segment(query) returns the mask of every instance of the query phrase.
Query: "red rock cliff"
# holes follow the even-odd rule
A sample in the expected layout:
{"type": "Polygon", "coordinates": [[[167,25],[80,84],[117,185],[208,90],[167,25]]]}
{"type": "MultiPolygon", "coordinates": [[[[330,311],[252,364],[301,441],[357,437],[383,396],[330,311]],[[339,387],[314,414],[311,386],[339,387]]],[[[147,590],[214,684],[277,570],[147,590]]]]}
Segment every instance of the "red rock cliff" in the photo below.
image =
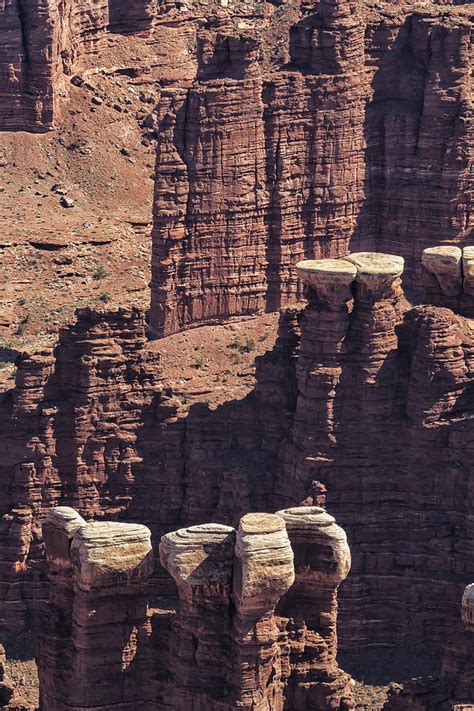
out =
{"type": "Polygon", "coordinates": [[[206,320],[273,309],[294,300],[301,293],[293,267],[300,259],[338,256],[360,249],[377,249],[405,256],[410,289],[418,290],[412,272],[418,272],[421,251],[435,241],[461,244],[470,238],[472,116],[469,111],[469,76],[472,47],[472,22],[466,8],[440,9],[432,4],[415,13],[408,5],[371,9],[356,0],[334,0],[302,7],[299,20],[290,31],[290,64],[257,71],[258,43],[249,30],[210,27],[202,33],[198,75],[192,86],[167,88],[158,110],[159,142],[157,155],[153,242],[151,330],[157,337],[206,320]]]}

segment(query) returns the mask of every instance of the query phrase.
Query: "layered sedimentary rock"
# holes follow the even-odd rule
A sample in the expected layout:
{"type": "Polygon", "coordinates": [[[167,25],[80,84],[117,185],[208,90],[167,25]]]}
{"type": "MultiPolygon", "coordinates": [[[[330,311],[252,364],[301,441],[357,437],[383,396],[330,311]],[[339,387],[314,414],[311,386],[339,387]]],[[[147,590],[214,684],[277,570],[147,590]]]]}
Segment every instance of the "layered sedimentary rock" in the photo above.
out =
{"type": "MultiPolygon", "coordinates": [[[[445,623],[456,619],[459,596],[472,575],[472,381],[473,333],[470,320],[445,307],[428,305],[410,308],[400,286],[402,262],[399,256],[357,252],[339,260],[306,260],[297,267],[308,298],[307,307],[292,307],[282,313],[275,349],[258,359],[256,390],[243,400],[211,408],[204,404],[183,407],[162,381],[155,355],[144,347],[143,317],[136,312],[80,312],[78,324],[63,332],[56,353],[20,359],[16,388],[4,397],[0,414],[4,456],[0,479],[4,505],[1,531],[3,626],[20,628],[27,611],[35,612],[46,595],[39,525],[52,505],[73,503],[87,520],[110,515],[123,521],[139,521],[151,528],[156,552],[161,536],[169,531],[211,521],[236,526],[247,510],[271,511],[326,495],[326,504],[347,532],[353,555],[352,573],[341,590],[340,637],[342,647],[400,643],[404,639],[431,645],[445,638],[445,623]],[[444,600],[445,608],[437,614],[439,598],[444,600]]],[[[172,591],[171,581],[157,565],[152,584],[154,592],[172,591]]]]}
{"type": "Polygon", "coordinates": [[[233,707],[258,711],[283,711],[288,701],[287,686],[288,671],[286,658],[278,644],[280,640],[280,628],[275,617],[275,608],[294,583],[293,553],[283,520],[274,514],[248,514],[241,519],[237,533],[233,577],[233,591],[234,611],[232,633],[234,659],[232,685],[236,689],[233,707]]]}
{"type": "Polygon", "coordinates": [[[430,303],[450,308],[456,312],[470,318],[474,318],[474,247],[465,247],[461,249],[452,245],[425,249],[422,255],[424,289],[425,293],[425,300],[430,303]]]}
{"type": "Polygon", "coordinates": [[[156,402],[161,401],[157,358],[145,352],[144,317],[138,310],[119,310],[108,314],[86,309],[79,312],[77,324],[61,333],[55,352],[20,356],[14,389],[2,395],[0,411],[0,438],[2,445],[2,460],[0,465],[1,508],[0,531],[1,556],[0,613],[2,624],[14,629],[24,625],[26,611],[35,612],[37,602],[46,597],[42,563],[41,524],[48,510],[58,504],[73,505],[88,519],[118,513],[128,506],[134,495],[133,467],[138,464],[137,437],[143,432],[156,402]]]}
{"type": "Polygon", "coordinates": [[[54,509],[45,522],[46,553],[52,576],[51,595],[41,632],[38,654],[41,708],[58,711],[74,708],[88,709],[103,708],[120,710],[143,707],[150,700],[151,688],[148,682],[151,674],[145,649],[151,630],[147,603],[146,584],[153,567],[153,557],[149,530],[142,525],[107,522],[86,524],[76,512],[66,507],[54,509]]]}
{"type": "Polygon", "coordinates": [[[346,536],[344,532],[324,509],[317,507],[301,507],[279,511],[278,515],[284,520],[295,556],[295,583],[279,605],[277,612],[289,620],[286,629],[290,646],[290,661],[291,673],[285,694],[286,702],[285,708],[295,711],[316,708],[322,711],[332,709],[350,710],[354,705],[351,692],[350,677],[339,668],[336,661],[337,649],[337,589],[349,573],[351,558],[346,536]]]}
{"type": "Polygon", "coordinates": [[[425,306],[409,309],[400,286],[401,264],[399,258],[363,253],[348,256],[336,270],[331,261],[303,263],[298,270],[307,285],[309,304],[300,320],[301,336],[296,370],[298,394],[291,436],[281,451],[282,468],[273,488],[278,501],[302,501],[312,480],[320,480],[328,489],[327,504],[347,531],[353,552],[353,571],[342,595],[341,631],[343,642],[355,645],[369,639],[393,644],[395,636],[429,641],[443,639],[445,619],[455,617],[455,602],[470,574],[469,541],[472,536],[470,466],[472,430],[472,376],[469,369],[473,345],[470,322],[445,308],[425,306]],[[447,603],[441,615],[432,614],[440,597],[447,603]],[[444,523],[441,530],[438,523],[440,514],[444,523]],[[356,265],[356,277],[349,267],[356,265]]]}
{"type": "Polygon", "coordinates": [[[470,239],[472,117],[469,108],[469,78],[472,49],[472,20],[464,8],[440,9],[431,4],[415,12],[407,5],[369,8],[356,0],[323,0],[316,5],[303,3],[289,38],[289,63],[270,71],[258,61],[261,40],[248,29],[231,29],[228,22],[202,30],[197,77],[191,86],[167,87],[157,110],[158,144],[154,209],[151,330],[157,337],[203,321],[277,308],[300,297],[301,291],[293,266],[301,259],[344,256],[350,250],[373,249],[395,253],[406,258],[410,289],[417,292],[420,253],[435,240],[442,244],[462,244],[470,239]]]}
{"type": "Polygon", "coordinates": [[[474,633],[474,584],[469,584],[463,594],[461,606],[461,619],[450,631],[448,640],[445,646],[443,662],[439,679],[430,678],[426,679],[418,678],[404,684],[394,684],[390,690],[388,700],[384,707],[384,711],[468,711],[473,708],[474,696],[474,649],[472,637],[474,633]]]}
{"type": "Polygon", "coordinates": [[[69,0],[63,4],[55,0],[35,0],[31,3],[18,0],[4,0],[0,5],[0,130],[10,129],[19,130],[45,130],[53,126],[61,99],[65,94],[65,76],[72,74],[82,56],[93,50],[104,36],[108,25],[108,0],[69,0]]]}
{"type": "Polygon", "coordinates": [[[162,563],[177,584],[179,596],[178,628],[172,638],[171,655],[174,660],[172,668],[172,684],[168,692],[173,700],[172,707],[179,711],[209,708],[219,710],[227,708],[226,699],[229,693],[228,678],[231,663],[230,648],[230,598],[232,579],[233,553],[235,542],[235,530],[230,527],[216,524],[204,524],[165,535],[160,544],[160,556],[162,563]]]}

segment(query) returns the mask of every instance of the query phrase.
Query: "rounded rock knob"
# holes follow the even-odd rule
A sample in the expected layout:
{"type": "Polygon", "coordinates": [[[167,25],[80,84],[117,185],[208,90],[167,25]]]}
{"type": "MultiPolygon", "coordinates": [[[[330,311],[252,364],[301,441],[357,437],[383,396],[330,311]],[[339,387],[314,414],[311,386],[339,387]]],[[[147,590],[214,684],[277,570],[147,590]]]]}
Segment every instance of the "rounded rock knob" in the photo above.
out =
{"type": "Polygon", "coordinates": [[[303,506],[278,511],[277,515],[285,521],[288,534],[294,550],[297,580],[299,576],[323,585],[336,587],[347,577],[351,564],[351,556],[346,534],[342,528],[336,524],[335,519],[322,508],[315,506],[309,507],[303,506]]]}
{"type": "Polygon", "coordinates": [[[462,286],[462,252],[460,248],[453,246],[438,246],[436,247],[428,248],[423,251],[421,259],[423,265],[430,273],[434,274],[443,293],[447,296],[455,296],[459,294],[462,286]]]}

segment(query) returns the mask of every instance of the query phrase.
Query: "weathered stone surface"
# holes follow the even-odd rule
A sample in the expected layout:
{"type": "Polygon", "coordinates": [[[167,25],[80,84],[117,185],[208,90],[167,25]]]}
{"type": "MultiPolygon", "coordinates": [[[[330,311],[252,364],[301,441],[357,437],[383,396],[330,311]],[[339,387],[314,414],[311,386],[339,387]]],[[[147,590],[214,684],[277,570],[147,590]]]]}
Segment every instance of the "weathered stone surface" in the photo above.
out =
{"type": "Polygon", "coordinates": [[[83,0],[60,3],[55,0],[33,0],[27,3],[16,0],[4,0],[0,5],[0,130],[10,129],[21,130],[46,130],[54,125],[61,99],[66,92],[66,76],[72,74],[79,65],[81,56],[93,50],[104,36],[108,23],[108,6],[106,0],[83,0]]]}
{"type": "Polygon", "coordinates": [[[154,211],[151,330],[157,337],[211,319],[274,309],[302,296],[293,266],[301,260],[345,256],[351,250],[379,250],[405,257],[408,292],[419,293],[420,256],[425,248],[435,244],[460,246],[470,239],[472,202],[470,155],[472,124],[469,106],[469,78],[472,50],[472,19],[465,8],[427,5],[415,10],[408,4],[368,6],[356,0],[334,0],[317,4],[303,3],[289,38],[290,61],[269,71],[258,59],[260,41],[252,34],[226,26],[206,28],[202,33],[197,78],[190,86],[167,87],[157,110],[158,142],[154,211]]]}
{"type": "Polygon", "coordinates": [[[233,684],[236,689],[234,708],[264,711],[268,710],[283,711],[286,697],[285,683],[286,679],[285,659],[279,646],[280,630],[274,615],[275,608],[281,597],[287,593],[294,581],[293,553],[284,522],[277,515],[254,513],[245,515],[240,521],[236,539],[233,581],[233,598],[235,606],[232,631],[233,647],[233,684]]]}
{"type": "MultiPolygon", "coordinates": [[[[41,707],[53,711],[65,711],[72,708],[83,709],[117,709],[138,708],[151,699],[152,691],[148,651],[148,639],[151,633],[147,602],[147,580],[153,569],[153,559],[150,531],[143,525],[109,522],[82,525],[73,535],[70,554],[71,573],[69,577],[68,604],[59,604],[65,599],[60,580],[52,578],[51,595],[41,632],[38,655],[41,707]]],[[[60,537],[68,527],[70,533],[71,511],[61,507],[48,516],[49,523],[54,519],[60,537]]],[[[46,542],[48,559],[54,561],[55,541],[52,537],[46,542]]]]}
{"type": "Polygon", "coordinates": [[[167,693],[175,711],[206,708],[218,711],[226,709],[226,700],[229,695],[229,679],[231,660],[231,619],[230,600],[235,539],[235,529],[217,524],[202,524],[165,535],[160,541],[160,560],[177,584],[179,595],[179,607],[176,626],[171,642],[170,657],[173,661],[171,668],[171,682],[167,693]]]}
{"type": "Polygon", "coordinates": [[[473,708],[474,700],[474,649],[472,637],[474,630],[474,620],[473,611],[474,605],[473,584],[469,584],[464,591],[461,604],[461,620],[447,632],[448,639],[445,645],[443,663],[439,679],[415,679],[405,684],[393,685],[389,692],[388,700],[384,707],[384,711],[468,711],[473,708]]]}
{"type": "Polygon", "coordinates": [[[290,646],[290,656],[291,674],[286,692],[287,706],[296,711],[309,708],[328,709],[348,709],[354,706],[350,685],[350,677],[339,668],[336,661],[337,649],[337,588],[349,573],[351,558],[345,532],[335,523],[335,519],[320,507],[298,507],[279,511],[278,515],[284,520],[295,556],[295,583],[279,605],[278,612],[288,620],[287,629],[290,646]]]}
{"type": "MultiPolygon", "coordinates": [[[[120,310],[109,313],[84,309],[78,313],[78,323],[62,332],[55,353],[20,356],[15,389],[2,395],[0,409],[0,438],[3,454],[0,466],[1,517],[0,522],[0,619],[11,629],[19,628],[24,624],[27,608],[33,615],[47,595],[41,560],[43,556],[41,525],[48,511],[58,503],[76,507],[86,519],[124,511],[133,499],[135,484],[133,469],[141,463],[137,448],[138,433],[146,436],[145,422],[153,421],[154,408],[161,399],[160,373],[156,356],[145,354],[144,318],[138,310],[120,310]]],[[[46,537],[50,524],[55,525],[55,519],[48,519],[46,537]]],[[[136,505],[142,506],[147,497],[143,497],[136,505]]]]}
{"type": "Polygon", "coordinates": [[[474,272],[474,247],[459,248],[443,246],[424,250],[422,255],[423,271],[423,284],[426,301],[433,304],[450,308],[459,313],[470,318],[474,318],[474,290],[473,286],[474,272]]]}
{"type": "Polygon", "coordinates": [[[2,645],[0,645],[0,707],[5,707],[14,700],[14,696],[15,688],[13,683],[8,676],[6,669],[6,658],[5,651],[2,645]]]}

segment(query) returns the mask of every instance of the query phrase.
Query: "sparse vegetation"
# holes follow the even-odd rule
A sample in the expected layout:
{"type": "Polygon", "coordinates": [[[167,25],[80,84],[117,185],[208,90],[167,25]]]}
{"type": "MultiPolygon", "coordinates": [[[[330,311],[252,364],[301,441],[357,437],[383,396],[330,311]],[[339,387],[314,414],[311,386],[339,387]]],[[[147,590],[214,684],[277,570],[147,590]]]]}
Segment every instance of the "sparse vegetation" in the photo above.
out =
{"type": "Polygon", "coordinates": [[[100,294],[99,299],[101,301],[104,303],[106,303],[110,302],[112,298],[110,294],[106,292],[104,292],[100,294]]]}
{"type": "Polygon", "coordinates": [[[205,364],[205,360],[203,356],[198,356],[200,357],[197,357],[194,363],[194,367],[197,369],[201,369],[203,368],[205,364]]]}
{"type": "Polygon", "coordinates": [[[245,353],[245,352],[249,353],[255,350],[255,342],[254,338],[250,337],[246,337],[245,342],[243,344],[238,336],[234,336],[229,346],[229,347],[238,351],[241,353],[245,353]]]}
{"type": "Polygon", "coordinates": [[[105,278],[108,274],[107,270],[105,269],[103,265],[99,265],[93,274],[93,279],[96,280],[100,280],[105,278]]]}

